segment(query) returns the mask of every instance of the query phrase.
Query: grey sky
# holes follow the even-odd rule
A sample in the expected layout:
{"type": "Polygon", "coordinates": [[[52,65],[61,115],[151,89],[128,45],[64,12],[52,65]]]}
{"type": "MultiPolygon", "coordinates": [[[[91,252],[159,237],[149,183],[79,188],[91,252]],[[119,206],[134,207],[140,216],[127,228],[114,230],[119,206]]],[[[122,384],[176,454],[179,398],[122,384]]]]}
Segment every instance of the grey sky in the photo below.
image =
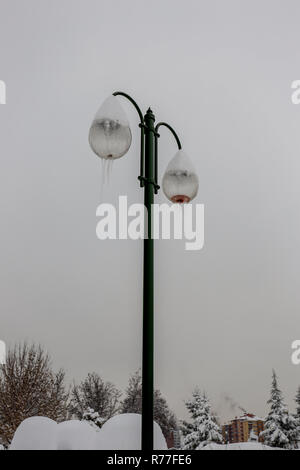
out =
{"type": "MultiPolygon", "coordinates": [[[[80,0],[0,0],[0,78],[7,83],[7,105],[0,107],[1,294],[0,337],[9,344],[25,339],[40,342],[48,348],[56,365],[66,368],[69,379],[80,379],[89,371],[96,371],[122,388],[126,387],[128,378],[141,364],[141,305],[142,243],[130,241],[99,241],[96,237],[96,208],[100,200],[101,164],[89,148],[87,139],[90,123],[101,102],[113,91],[120,89],[133,95],[144,109],[150,105],[158,118],[169,122],[180,134],[185,150],[192,158],[199,174],[200,189],[196,202],[206,204],[206,243],[203,252],[186,252],[182,241],[158,241],[156,252],[156,383],[180,418],[185,415],[183,402],[196,384],[205,389],[223,419],[233,415],[221,395],[228,394],[250,412],[265,415],[272,367],[276,368],[288,405],[293,406],[293,397],[300,380],[300,369],[290,363],[290,343],[300,335],[299,300],[300,107],[291,104],[291,82],[299,78],[300,6],[298,1],[210,1],[80,0]]],[[[103,201],[115,203],[119,195],[127,194],[130,202],[142,202],[143,195],[137,184],[139,141],[136,111],[122,100],[132,126],[133,144],[127,157],[115,162],[110,184],[104,190],[103,201]]],[[[160,164],[162,172],[176,151],[172,137],[162,129],[160,164]]],[[[166,200],[161,193],[157,202],[166,200]]]]}

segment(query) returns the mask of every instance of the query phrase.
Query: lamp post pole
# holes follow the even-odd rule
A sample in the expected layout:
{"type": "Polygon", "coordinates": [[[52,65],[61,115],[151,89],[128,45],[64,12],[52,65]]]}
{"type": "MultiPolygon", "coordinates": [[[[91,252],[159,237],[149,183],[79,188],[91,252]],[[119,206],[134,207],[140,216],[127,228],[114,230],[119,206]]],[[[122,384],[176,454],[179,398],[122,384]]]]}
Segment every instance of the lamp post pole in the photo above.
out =
{"type": "Polygon", "coordinates": [[[142,451],[153,451],[153,406],[154,400],[153,396],[154,384],[154,241],[152,237],[152,221],[151,212],[154,201],[154,160],[155,138],[155,130],[154,126],[155,118],[150,108],[144,117],[145,127],[145,168],[144,189],[144,202],[147,213],[147,236],[144,241],[144,269],[143,314],[143,349],[142,372],[142,451]]]}

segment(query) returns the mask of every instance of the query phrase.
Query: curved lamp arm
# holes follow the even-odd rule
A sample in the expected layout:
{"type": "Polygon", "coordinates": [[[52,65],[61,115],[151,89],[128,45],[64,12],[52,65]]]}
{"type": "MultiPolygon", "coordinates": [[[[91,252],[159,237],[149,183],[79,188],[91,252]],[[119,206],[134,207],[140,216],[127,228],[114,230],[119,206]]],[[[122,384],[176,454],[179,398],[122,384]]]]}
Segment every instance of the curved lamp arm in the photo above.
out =
{"type": "Polygon", "coordinates": [[[164,126],[164,127],[168,128],[173,135],[175,139],[178,146],[178,149],[181,150],[182,148],[181,142],[177,134],[173,128],[168,124],[164,122],[159,122],[156,127],[155,130],[155,193],[157,194],[160,188],[158,184],[158,140],[160,136],[158,132],[160,127],[164,126]]]}
{"type": "Polygon", "coordinates": [[[142,177],[144,176],[144,153],[145,155],[144,146],[144,138],[145,134],[144,119],[143,114],[140,108],[134,99],[129,95],[125,93],[120,91],[113,92],[113,96],[122,96],[124,97],[132,103],[138,113],[140,121],[141,135],[141,147],[140,168],[140,175],[141,177],[139,178],[140,182],[140,186],[143,187],[144,185],[144,181],[142,177]]]}
{"type": "MultiPolygon", "coordinates": [[[[173,128],[168,124],[164,122],[159,122],[161,123],[158,123],[155,129],[156,133],[158,133],[160,127],[164,126],[165,127],[169,129],[173,135],[177,143],[179,150],[183,149],[182,148],[181,142],[177,134],[173,128]]],[[[159,135],[158,136],[159,138],[159,135]]]]}
{"type": "Polygon", "coordinates": [[[142,123],[144,123],[144,120],[143,115],[139,107],[134,99],[129,95],[125,93],[120,91],[117,91],[113,93],[113,96],[122,96],[126,98],[133,104],[137,111],[139,115],[140,121],[142,123]]]}

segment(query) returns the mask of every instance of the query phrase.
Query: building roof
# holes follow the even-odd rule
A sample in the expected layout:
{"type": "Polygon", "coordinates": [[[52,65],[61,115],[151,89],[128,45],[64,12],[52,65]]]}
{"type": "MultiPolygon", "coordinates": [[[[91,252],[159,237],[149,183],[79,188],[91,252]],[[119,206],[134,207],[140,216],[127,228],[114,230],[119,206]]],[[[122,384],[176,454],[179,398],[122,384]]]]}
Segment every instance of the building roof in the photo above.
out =
{"type": "Polygon", "coordinates": [[[245,414],[239,417],[236,417],[233,419],[228,423],[225,424],[230,424],[234,421],[246,421],[251,422],[264,421],[263,419],[253,414],[247,413],[243,413],[245,414]]]}

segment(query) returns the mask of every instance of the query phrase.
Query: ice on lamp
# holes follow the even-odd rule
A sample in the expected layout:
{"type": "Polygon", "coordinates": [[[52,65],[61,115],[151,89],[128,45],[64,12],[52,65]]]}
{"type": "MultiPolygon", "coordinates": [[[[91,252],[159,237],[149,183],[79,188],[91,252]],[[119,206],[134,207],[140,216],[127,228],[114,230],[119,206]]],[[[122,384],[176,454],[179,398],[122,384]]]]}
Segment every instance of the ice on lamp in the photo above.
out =
{"type": "Polygon", "coordinates": [[[174,203],[188,203],[196,197],[199,187],[199,180],[193,165],[189,157],[181,150],[179,150],[169,164],[163,178],[163,189],[167,198],[174,203]]]}
{"type": "Polygon", "coordinates": [[[91,126],[89,136],[89,142],[92,149],[100,158],[106,159],[117,159],[125,155],[128,151],[131,145],[132,139],[132,135],[127,117],[118,100],[115,96],[111,96],[107,98],[98,111],[91,126]]]}

